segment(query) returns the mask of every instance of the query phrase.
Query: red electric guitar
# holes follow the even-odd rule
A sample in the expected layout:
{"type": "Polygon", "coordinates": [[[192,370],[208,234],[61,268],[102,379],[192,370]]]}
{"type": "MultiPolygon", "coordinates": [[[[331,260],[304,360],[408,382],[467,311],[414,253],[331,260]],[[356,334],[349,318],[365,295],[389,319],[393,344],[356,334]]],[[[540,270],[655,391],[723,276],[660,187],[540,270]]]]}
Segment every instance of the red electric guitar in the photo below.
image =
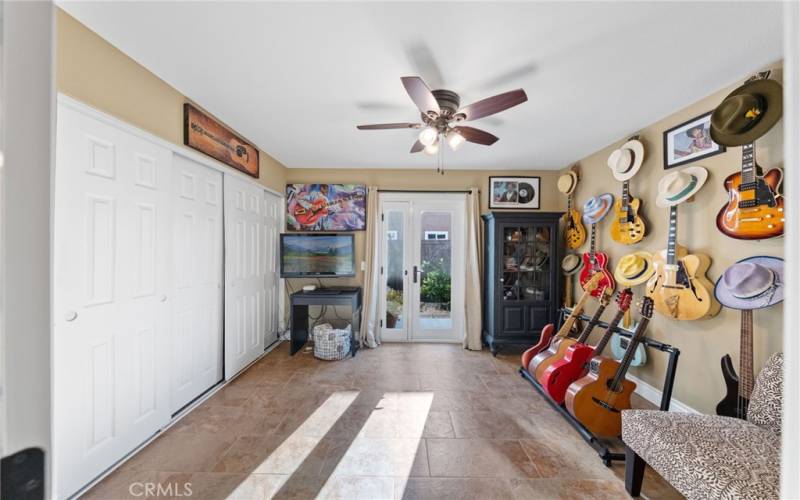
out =
{"type": "Polygon", "coordinates": [[[319,219],[329,215],[328,208],[335,206],[354,200],[363,198],[363,194],[356,194],[343,197],[331,202],[323,198],[318,199],[311,203],[311,206],[307,208],[297,204],[292,213],[297,222],[304,226],[309,226],[315,224],[319,219]]]}
{"type": "Polygon", "coordinates": [[[595,347],[585,344],[592,330],[587,328],[578,339],[576,343],[570,346],[562,358],[549,366],[539,379],[541,385],[554,401],[560,404],[564,402],[566,391],[571,384],[586,374],[589,360],[595,356],[600,355],[608,343],[614,330],[630,307],[633,295],[630,289],[626,288],[618,294],[617,300],[618,310],[600,341],[595,347]]]}
{"type": "Polygon", "coordinates": [[[612,275],[607,268],[609,259],[606,253],[596,251],[596,224],[592,224],[591,233],[591,240],[590,251],[583,254],[584,265],[580,273],[580,283],[583,285],[589,281],[595,274],[602,274],[601,279],[592,293],[593,297],[599,297],[605,288],[612,292],[615,288],[615,282],[612,275]]]}

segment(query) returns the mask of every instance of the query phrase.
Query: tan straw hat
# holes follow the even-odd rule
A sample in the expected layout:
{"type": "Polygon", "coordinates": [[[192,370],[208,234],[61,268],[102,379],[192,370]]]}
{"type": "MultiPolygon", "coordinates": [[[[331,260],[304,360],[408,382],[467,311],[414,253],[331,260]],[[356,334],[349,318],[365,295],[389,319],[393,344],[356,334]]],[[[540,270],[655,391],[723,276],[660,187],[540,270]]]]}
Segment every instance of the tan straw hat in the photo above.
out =
{"type": "Polygon", "coordinates": [[[647,281],[655,272],[652,261],[652,256],[649,252],[643,251],[639,251],[623,256],[618,262],[614,272],[614,276],[617,282],[623,286],[630,287],[638,285],[647,281]]]}
{"type": "Polygon", "coordinates": [[[661,178],[658,185],[658,191],[656,199],[656,205],[663,208],[676,205],[686,200],[699,191],[707,180],[708,174],[707,170],[703,167],[697,166],[691,166],[680,170],[668,173],[661,178]]]}
{"type": "Polygon", "coordinates": [[[642,165],[644,157],[644,149],[643,144],[638,140],[634,139],[628,141],[619,148],[614,150],[610,155],[607,161],[607,164],[616,180],[621,181],[626,181],[633,177],[638,171],[642,165]]]}

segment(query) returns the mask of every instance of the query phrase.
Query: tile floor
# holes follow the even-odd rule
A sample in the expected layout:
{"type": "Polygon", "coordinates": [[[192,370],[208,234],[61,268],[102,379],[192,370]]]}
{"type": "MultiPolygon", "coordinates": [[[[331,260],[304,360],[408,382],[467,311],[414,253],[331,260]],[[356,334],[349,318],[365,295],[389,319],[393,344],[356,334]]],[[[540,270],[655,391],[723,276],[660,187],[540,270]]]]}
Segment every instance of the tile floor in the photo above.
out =
{"type": "MultiPolygon", "coordinates": [[[[511,353],[494,358],[487,352],[469,352],[456,345],[430,344],[386,344],[375,350],[362,349],[355,358],[334,362],[317,361],[309,352],[290,357],[284,343],[184,418],[85,495],[87,499],[147,498],[236,499],[294,498],[401,499],[598,499],[627,498],[623,485],[623,465],[606,468],[576,433],[517,373],[519,355],[511,353]]],[[[667,499],[682,497],[648,468],[642,498],[667,499]]]]}

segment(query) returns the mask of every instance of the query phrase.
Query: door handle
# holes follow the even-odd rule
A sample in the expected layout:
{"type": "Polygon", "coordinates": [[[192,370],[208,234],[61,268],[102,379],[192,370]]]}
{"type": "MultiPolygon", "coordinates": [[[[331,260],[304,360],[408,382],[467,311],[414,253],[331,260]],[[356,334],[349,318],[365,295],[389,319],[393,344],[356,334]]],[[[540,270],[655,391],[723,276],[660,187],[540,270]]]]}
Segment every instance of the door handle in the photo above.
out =
{"type": "Polygon", "coordinates": [[[65,320],[69,322],[70,322],[74,321],[77,317],[78,315],[76,311],[71,310],[66,312],[65,316],[65,320]]]}
{"type": "Polygon", "coordinates": [[[420,275],[424,272],[415,265],[414,267],[413,265],[413,283],[417,283],[418,279],[418,275],[420,275]]]}
{"type": "Polygon", "coordinates": [[[159,297],[160,302],[166,302],[167,298],[167,295],[163,294],[159,297]]]}

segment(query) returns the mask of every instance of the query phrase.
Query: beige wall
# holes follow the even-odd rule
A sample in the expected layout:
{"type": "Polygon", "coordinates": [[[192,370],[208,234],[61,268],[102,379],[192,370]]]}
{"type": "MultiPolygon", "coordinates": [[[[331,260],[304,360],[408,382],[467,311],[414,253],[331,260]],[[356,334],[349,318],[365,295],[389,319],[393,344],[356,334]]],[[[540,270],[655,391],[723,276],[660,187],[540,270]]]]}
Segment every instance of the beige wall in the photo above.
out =
{"type": "MultiPolygon", "coordinates": [[[[558,211],[562,202],[556,195],[555,183],[559,172],[526,170],[508,171],[450,170],[443,175],[437,174],[432,166],[430,170],[386,169],[287,169],[287,183],[358,183],[381,188],[436,190],[462,190],[477,186],[481,192],[481,204],[482,212],[488,211],[488,176],[541,176],[541,211],[558,211]]],[[[323,280],[323,284],[336,285],[363,285],[363,273],[360,269],[360,263],[364,260],[365,242],[364,231],[355,233],[357,273],[356,278],[348,279],[323,280]]],[[[292,279],[291,285],[297,287],[307,283],[312,283],[317,280],[292,279]]]]}
{"type": "MultiPolygon", "coordinates": [[[[686,322],[672,321],[656,313],[648,331],[650,337],[678,347],[681,351],[678,365],[674,397],[700,411],[712,414],[725,389],[719,366],[721,356],[730,352],[738,371],[740,312],[723,308],[720,314],[712,319],[686,322]]],[[[678,217],[678,243],[693,251],[711,256],[712,264],[707,276],[714,282],[728,266],[740,259],[756,255],[783,256],[783,238],[754,242],[734,240],[723,235],[715,228],[715,216],[728,199],[721,185],[725,177],[739,170],[741,165],[741,147],[734,147],[719,155],[693,163],[708,168],[709,179],[694,201],[680,205],[678,217]]],[[[599,249],[608,252],[613,266],[624,254],[637,250],[657,251],[666,247],[669,210],[656,207],[654,203],[659,178],[663,175],[662,136],[663,131],[713,109],[735,85],[705,98],[678,112],[639,131],[645,146],[646,158],[641,170],[631,181],[631,194],[642,199],[648,226],[648,235],[641,243],[628,247],[615,243],[608,233],[611,222],[610,215],[598,227],[599,249]]],[[[621,184],[614,179],[606,165],[607,156],[626,139],[621,137],[618,142],[581,160],[582,181],[576,192],[576,200],[582,202],[592,195],[610,192],[617,198],[621,193],[621,184]]],[[[768,355],[781,349],[782,335],[782,304],[769,309],[756,311],[754,315],[754,335],[755,369],[759,370],[768,355]]],[[[782,122],[756,143],[757,162],[765,169],[783,166],[782,122]]],[[[647,366],[632,369],[632,373],[660,390],[663,384],[666,356],[652,351],[647,366]]],[[[781,79],[780,67],[776,64],[772,76],[781,79]]],[[[643,294],[643,286],[638,286],[633,293],[643,294]]],[[[580,251],[588,250],[588,242],[580,251]]]]}
{"type": "MultiPolygon", "coordinates": [[[[57,90],[100,110],[176,144],[183,144],[183,104],[191,101],[175,89],[60,9],[57,9],[56,76],[57,90]]],[[[260,150],[260,183],[283,193],[285,182],[285,167],[267,154],[260,150]]]]}

